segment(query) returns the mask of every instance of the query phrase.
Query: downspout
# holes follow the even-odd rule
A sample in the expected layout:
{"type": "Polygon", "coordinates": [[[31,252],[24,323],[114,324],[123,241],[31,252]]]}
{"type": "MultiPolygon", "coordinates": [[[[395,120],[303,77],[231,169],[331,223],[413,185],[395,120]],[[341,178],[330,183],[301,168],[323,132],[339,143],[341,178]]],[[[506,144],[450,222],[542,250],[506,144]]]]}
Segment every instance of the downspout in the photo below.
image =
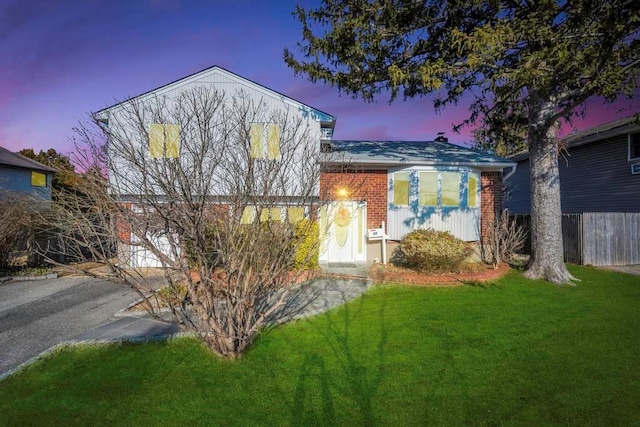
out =
{"type": "Polygon", "coordinates": [[[512,166],[510,171],[504,176],[503,177],[503,181],[505,181],[511,177],[516,171],[517,167],[517,163],[513,163],[515,164],[512,166]]]}

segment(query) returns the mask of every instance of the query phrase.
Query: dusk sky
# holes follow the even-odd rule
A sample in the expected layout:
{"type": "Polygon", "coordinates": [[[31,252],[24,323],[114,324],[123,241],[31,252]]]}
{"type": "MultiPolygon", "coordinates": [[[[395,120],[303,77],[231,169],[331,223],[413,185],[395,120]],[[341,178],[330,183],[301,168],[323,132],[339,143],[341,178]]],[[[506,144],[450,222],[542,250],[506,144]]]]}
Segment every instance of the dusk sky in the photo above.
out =
{"type": "MultiPolygon", "coordinates": [[[[311,84],[302,77],[295,78],[282,59],[283,48],[288,47],[297,52],[296,43],[301,37],[301,25],[291,14],[297,2],[308,7],[318,1],[286,1],[213,0],[205,1],[156,0],[94,0],[72,1],[40,0],[0,0],[0,145],[15,151],[25,148],[43,149],[52,148],[67,154],[73,149],[70,141],[73,126],[92,112],[214,65],[220,66],[337,117],[334,139],[432,140],[439,131],[445,131],[451,142],[464,144],[470,141],[469,128],[455,135],[450,128],[467,117],[468,101],[435,114],[429,98],[395,102],[390,106],[384,97],[371,104],[339,95],[337,89],[319,84],[311,84]]],[[[576,128],[581,129],[638,112],[638,99],[605,106],[597,100],[591,103],[586,119],[575,121],[576,128]]]]}

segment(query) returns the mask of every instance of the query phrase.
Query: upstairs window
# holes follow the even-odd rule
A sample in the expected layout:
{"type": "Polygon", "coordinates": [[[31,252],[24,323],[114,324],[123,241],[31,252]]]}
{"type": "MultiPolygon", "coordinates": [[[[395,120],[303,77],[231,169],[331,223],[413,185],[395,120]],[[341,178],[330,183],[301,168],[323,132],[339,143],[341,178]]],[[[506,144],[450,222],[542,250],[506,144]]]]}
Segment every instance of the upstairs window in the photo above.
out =
{"type": "Polygon", "coordinates": [[[635,133],[633,134],[629,134],[629,160],[640,160],[640,133],[635,133]]]}
{"type": "Polygon", "coordinates": [[[180,148],[179,129],[179,125],[173,124],[166,124],[152,123],[150,127],[149,138],[149,151],[150,157],[154,159],[167,158],[178,158],[180,148]]]}
{"type": "Polygon", "coordinates": [[[46,187],[47,183],[46,174],[38,172],[32,171],[31,174],[31,186],[34,187],[46,187]]]}
{"type": "Polygon", "coordinates": [[[267,159],[274,160],[280,158],[280,126],[276,124],[252,123],[250,131],[250,153],[252,158],[257,159],[267,159]]]}
{"type": "Polygon", "coordinates": [[[409,172],[397,172],[393,174],[393,181],[394,205],[399,206],[409,206],[409,172]]]}

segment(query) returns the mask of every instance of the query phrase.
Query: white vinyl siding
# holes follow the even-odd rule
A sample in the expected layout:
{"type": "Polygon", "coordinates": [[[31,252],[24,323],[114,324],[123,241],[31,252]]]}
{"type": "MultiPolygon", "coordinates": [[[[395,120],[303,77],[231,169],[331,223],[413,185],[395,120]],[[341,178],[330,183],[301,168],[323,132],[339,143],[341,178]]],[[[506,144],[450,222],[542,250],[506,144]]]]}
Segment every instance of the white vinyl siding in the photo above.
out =
{"type": "Polygon", "coordinates": [[[390,201],[387,212],[387,234],[394,240],[400,240],[404,235],[413,230],[430,228],[442,231],[448,231],[465,241],[477,241],[479,234],[480,204],[479,173],[467,168],[424,168],[414,167],[398,171],[389,171],[389,179],[388,200],[390,201]],[[403,206],[396,202],[404,202],[403,206]],[[398,189],[398,182],[402,183],[398,189]]]}

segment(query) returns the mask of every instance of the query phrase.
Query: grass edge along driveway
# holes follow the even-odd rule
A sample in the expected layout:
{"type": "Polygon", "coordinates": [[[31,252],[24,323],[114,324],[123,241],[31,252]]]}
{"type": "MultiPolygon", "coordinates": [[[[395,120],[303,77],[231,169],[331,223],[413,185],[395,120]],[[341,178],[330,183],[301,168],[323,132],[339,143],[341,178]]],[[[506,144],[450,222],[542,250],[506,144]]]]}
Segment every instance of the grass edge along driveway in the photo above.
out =
{"type": "Polygon", "coordinates": [[[264,334],[241,360],[227,363],[209,354],[198,342],[189,338],[143,345],[89,346],[67,349],[0,383],[0,425],[82,424],[103,425],[144,425],[184,423],[231,425],[379,424],[384,425],[465,424],[508,424],[565,425],[640,424],[640,277],[583,267],[571,267],[571,273],[582,279],[577,288],[560,288],[541,282],[527,281],[514,271],[493,285],[483,287],[425,288],[386,285],[374,287],[361,298],[329,313],[283,326],[264,334]]]}

